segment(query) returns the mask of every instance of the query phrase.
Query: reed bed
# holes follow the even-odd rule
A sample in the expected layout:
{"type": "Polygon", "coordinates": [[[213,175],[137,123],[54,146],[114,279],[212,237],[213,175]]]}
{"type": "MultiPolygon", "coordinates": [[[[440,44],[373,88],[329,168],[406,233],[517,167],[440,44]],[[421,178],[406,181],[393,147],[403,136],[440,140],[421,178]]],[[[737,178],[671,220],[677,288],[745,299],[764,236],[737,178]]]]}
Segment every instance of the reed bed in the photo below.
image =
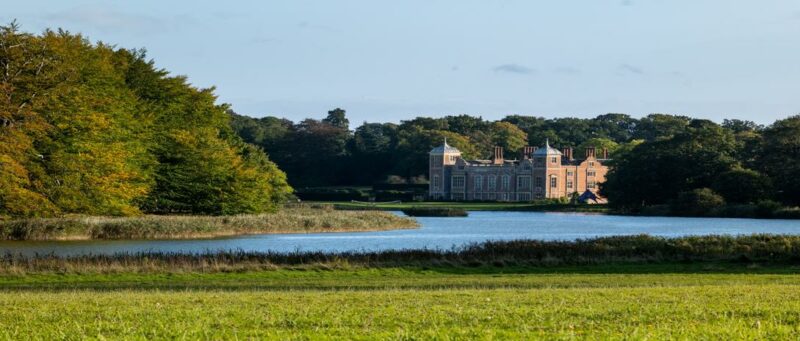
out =
{"type": "Polygon", "coordinates": [[[0,273],[104,273],[127,272],[220,272],[286,269],[321,269],[407,267],[503,267],[510,266],[537,267],[577,265],[639,264],[722,262],[800,265],[800,235],[761,235],[744,236],[703,236],[672,238],[653,237],[645,235],[609,237],[572,241],[549,241],[527,240],[489,242],[445,250],[420,249],[373,252],[294,252],[288,253],[266,252],[222,252],[195,254],[167,253],[149,253],[60,257],[52,255],[27,256],[8,254],[0,257],[0,273]]]}
{"type": "Polygon", "coordinates": [[[258,233],[301,233],[324,232],[366,231],[412,228],[419,226],[414,220],[386,212],[372,211],[338,211],[327,208],[291,208],[268,214],[223,216],[172,216],[150,215],[131,217],[88,217],[84,216],[0,221],[0,239],[9,240],[64,240],[87,239],[162,239],[205,238],[258,233]]]}

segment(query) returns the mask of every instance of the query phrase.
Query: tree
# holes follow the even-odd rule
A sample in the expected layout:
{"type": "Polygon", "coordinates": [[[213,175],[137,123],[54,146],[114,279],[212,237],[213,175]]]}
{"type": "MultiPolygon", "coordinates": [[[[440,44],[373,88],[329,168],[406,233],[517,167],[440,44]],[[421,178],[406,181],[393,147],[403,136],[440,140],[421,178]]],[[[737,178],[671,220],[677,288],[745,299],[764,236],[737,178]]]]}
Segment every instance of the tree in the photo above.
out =
{"type": "Polygon", "coordinates": [[[577,148],[578,152],[584,152],[587,148],[592,147],[596,148],[596,152],[598,157],[600,157],[601,150],[606,149],[609,153],[609,155],[613,155],[619,147],[618,143],[608,138],[591,138],[581,143],[577,148]]]}
{"type": "Polygon", "coordinates": [[[41,39],[19,31],[19,26],[15,21],[6,26],[0,26],[0,71],[0,112],[0,216],[8,215],[29,217],[53,215],[59,210],[41,190],[42,181],[38,178],[42,173],[43,155],[35,148],[35,141],[45,139],[52,126],[35,110],[38,104],[58,83],[60,78],[54,70],[55,61],[48,57],[49,48],[41,39]]]}
{"type": "Polygon", "coordinates": [[[349,130],[349,121],[346,117],[345,110],[340,108],[336,108],[336,109],[329,111],[326,118],[321,121],[324,123],[326,123],[338,128],[340,128],[346,131],[349,130]]]}
{"type": "Polygon", "coordinates": [[[600,115],[591,120],[590,125],[592,130],[596,136],[606,138],[617,143],[625,142],[630,140],[636,130],[638,123],[638,121],[625,114],[615,113],[607,113],[609,114],[600,115]]]}
{"type": "Polygon", "coordinates": [[[710,215],[712,211],[725,205],[725,201],[723,197],[708,188],[699,188],[679,193],[676,199],[671,204],[671,208],[674,214],[689,216],[699,216],[710,215]]]}
{"type": "Polygon", "coordinates": [[[763,140],[760,150],[762,151],[757,159],[757,164],[762,172],[770,177],[776,187],[777,197],[785,203],[796,205],[800,204],[800,175],[800,128],[800,114],[776,122],[763,131],[763,140]]]}
{"type": "Polygon", "coordinates": [[[690,117],[661,114],[651,114],[641,119],[640,119],[632,138],[643,139],[647,141],[653,141],[661,139],[667,139],[685,130],[691,120],[690,117]]]}
{"type": "Polygon", "coordinates": [[[678,193],[711,186],[717,175],[732,169],[738,164],[733,157],[735,153],[735,145],[733,134],[710,121],[702,120],[693,120],[684,131],[670,138],[657,140],[640,144],[634,147],[628,152],[616,154],[613,166],[607,175],[606,183],[602,187],[602,193],[609,198],[610,204],[621,208],[635,210],[648,205],[665,204],[677,197],[678,193]]]}
{"type": "Polygon", "coordinates": [[[508,122],[494,122],[491,126],[490,134],[493,144],[500,147],[509,152],[515,152],[520,150],[527,145],[527,134],[522,130],[516,126],[508,122]]]}
{"type": "Polygon", "coordinates": [[[761,200],[769,199],[771,196],[772,187],[770,179],[754,170],[744,169],[740,169],[731,170],[720,174],[713,182],[711,188],[725,198],[726,202],[735,203],[754,203],[761,200]]]}
{"type": "Polygon", "coordinates": [[[244,144],[232,131],[226,105],[217,105],[212,89],[198,89],[189,85],[185,77],[171,77],[145,58],[145,50],[127,50],[100,43],[94,45],[82,36],[63,31],[46,31],[40,35],[21,33],[16,24],[0,27],[0,103],[0,216],[50,216],[63,213],[117,215],[139,214],[142,209],[149,212],[181,212],[215,214],[270,211],[291,190],[285,182],[285,175],[270,162],[261,150],[244,144]]]}

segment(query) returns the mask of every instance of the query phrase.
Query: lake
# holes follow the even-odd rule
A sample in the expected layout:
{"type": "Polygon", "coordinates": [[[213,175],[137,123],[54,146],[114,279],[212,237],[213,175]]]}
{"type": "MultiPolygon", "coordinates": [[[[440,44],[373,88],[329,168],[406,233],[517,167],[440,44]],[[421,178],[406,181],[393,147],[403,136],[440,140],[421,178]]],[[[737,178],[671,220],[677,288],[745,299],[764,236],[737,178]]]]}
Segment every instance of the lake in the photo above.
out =
{"type": "Polygon", "coordinates": [[[648,217],[602,215],[598,214],[526,212],[496,212],[474,211],[466,218],[416,218],[422,224],[420,229],[371,232],[252,235],[213,239],[191,240],[156,240],[94,241],[0,242],[0,253],[45,254],[67,255],[129,253],[153,251],[193,253],[226,250],[292,252],[294,251],[349,251],[421,248],[444,249],[490,240],[536,239],[545,240],[571,240],[601,236],[647,234],[657,236],[670,236],[725,234],[733,235],[761,233],[786,234],[800,234],[800,220],[772,220],[712,218],[648,217]]]}

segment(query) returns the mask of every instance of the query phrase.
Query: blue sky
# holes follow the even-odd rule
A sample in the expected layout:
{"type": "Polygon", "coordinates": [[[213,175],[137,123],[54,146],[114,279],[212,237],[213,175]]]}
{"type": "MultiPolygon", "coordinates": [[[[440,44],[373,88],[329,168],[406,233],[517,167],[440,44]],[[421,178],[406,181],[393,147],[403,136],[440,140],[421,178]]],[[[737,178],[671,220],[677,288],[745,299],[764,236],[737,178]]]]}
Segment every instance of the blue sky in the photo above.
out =
{"type": "Polygon", "coordinates": [[[38,1],[4,1],[0,18],[4,23],[16,18],[28,32],[59,27],[126,48],[145,47],[160,66],[176,74],[188,75],[191,82],[200,87],[216,86],[221,102],[231,103],[235,111],[252,116],[277,115],[295,120],[324,116],[326,111],[337,106],[346,109],[352,122],[397,121],[421,115],[471,114],[494,120],[510,114],[587,117],[609,112],[623,112],[637,117],[655,112],[681,114],[712,119],[733,118],[750,119],[764,124],[800,112],[800,0],[739,1],[735,0],[481,1],[460,0],[352,1],[38,1]]]}

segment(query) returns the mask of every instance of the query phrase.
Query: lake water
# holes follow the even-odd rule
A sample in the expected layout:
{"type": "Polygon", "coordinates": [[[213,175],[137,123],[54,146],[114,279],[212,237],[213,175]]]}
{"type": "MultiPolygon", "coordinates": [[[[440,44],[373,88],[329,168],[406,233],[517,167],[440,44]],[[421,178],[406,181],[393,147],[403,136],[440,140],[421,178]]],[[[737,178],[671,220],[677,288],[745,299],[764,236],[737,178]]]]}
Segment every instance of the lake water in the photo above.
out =
{"type": "Polygon", "coordinates": [[[352,251],[420,248],[447,249],[467,244],[492,240],[536,239],[545,240],[570,240],[600,236],[646,234],[657,236],[674,236],[720,234],[734,235],[760,233],[789,234],[800,234],[800,220],[771,220],[711,218],[643,217],[571,213],[512,212],[471,212],[468,218],[417,218],[421,225],[421,229],[373,232],[253,235],[226,238],[195,240],[76,241],[40,242],[0,242],[0,253],[49,254],[64,255],[130,253],[151,251],[192,253],[227,250],[292,252],[297,251],[352,251]]]}

